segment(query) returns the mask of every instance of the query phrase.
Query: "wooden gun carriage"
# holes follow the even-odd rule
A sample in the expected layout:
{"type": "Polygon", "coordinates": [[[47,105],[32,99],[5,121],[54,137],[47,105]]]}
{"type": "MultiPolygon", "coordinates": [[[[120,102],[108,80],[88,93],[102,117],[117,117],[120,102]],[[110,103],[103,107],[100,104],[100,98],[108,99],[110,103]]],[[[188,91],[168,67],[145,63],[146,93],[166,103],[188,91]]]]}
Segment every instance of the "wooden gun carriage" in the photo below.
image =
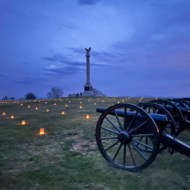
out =
{"type": "Polygon", "coordinates": [[[140,103],[136,105],[132,104],[117,104],[108,108],[97,108],[97,112],[101,113],[96,126],[96,139],[97,145],[103,157],[111,166],[130,171],[139,171],[150,165],[156,157],[159,152],[167,148],[171,154],[176,151],[186,155],[186,156],[190,157],[190,145],[189,145],[178,139],[178,135],[186,129],[190,129],[190,98],[185,98],[183,99],[174,99],[166,100],[160,99],[145,103],[140,103]]]}

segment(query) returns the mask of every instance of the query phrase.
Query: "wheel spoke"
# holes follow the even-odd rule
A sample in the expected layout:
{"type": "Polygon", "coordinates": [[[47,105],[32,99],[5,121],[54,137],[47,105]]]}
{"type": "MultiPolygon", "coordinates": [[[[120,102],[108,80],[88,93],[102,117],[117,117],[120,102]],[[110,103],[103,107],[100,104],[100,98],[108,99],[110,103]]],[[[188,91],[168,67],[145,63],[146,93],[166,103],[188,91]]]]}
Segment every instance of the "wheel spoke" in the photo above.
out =
{"type": "Polygon", "coordinates": [[[114,139],[118,139],[118,137],[117,136],[112,136],[114,137],[102,137],[99,139],[104,140],[114,139]]]}
{"type": "Polygon", "coordinates": [[[142,137],[147,136],[148,137],[155,136],[152,134],[133,134],[135,135],[130,135],[130,137],[142,137]]]}
{"type": "Polygon", "coordinates": [[[133,117],[129,125],[128,130],[129,132],[131,128],[131,127],[135,120],[137,116],[138,112],[136,112],[136,113],[133,117]]]}
{"type": "Polygon", "coordinates": [[[128,132],[131,134],[133,133],[139,129],[144,125],[148,123],[148,121],[144,121],[144,122],[135,128],[131,131],[128,132]]]}
{"type": "Polygon", "coordinates": [[[120,142],[118,141],[116,142],[104,150],[104,152],[105,152],[120,142]]]}
{"type": "Polygon", "coordinates": [[[140,156],[145,160],[147,160],[147,159],[143,153],[139,150],[133,142],[132,141],[132,145],[133,147],[140,156]]]}
{"type": "Polygon", "coordinates": [[[134,165],[136,166],[136,163],[130,146],[128,143],[129,154],[130,153],[132,160],[134,165]]]}
{"type": "Polygon", "coordinates": [[[176,114],[171,117],[175,118],[173,117],[178,117],[178,114],[176,114]]]}
{"type": "MultiPolygon", "coordinates": [[[[146,144],[140,141],[132,139],[133,142],[138,143],[135,145],[139,145],[139,144],[143,146],[152,150],[153,150],[153,147],[146,144]]],[[[146,138],[146,140],[147,140],[147,139],[146,138]]]]}
{"type": "Polygon", "coordinates": [[[109,120],[106,116],[105,118],[114,128],[120,132],[121,131],[116,125],[115,126],[111,120],[110,122],[110,118],[109,120]]]}
{"type": "MultiPolygon", "coordinates": [[[[142,135],[139,140],[140,142],[143,138],[143,137],[142,135]]],[[[138,144],[135,145],[138,146],[138,144]]]]}
{"type": "MultiPolygon", "coordinates": [[[[148,145],[148,137],[146,135],[145,140],[145,144],[148,145]]],[[[144,148],[146,149],[147,152],[148,147],[144,148]]],[[[153,151],[153,148],[152,149],[153,151]]]]}
{"type": "Polygon", "coordinates": [[[115,154],[112,160],[114,161],[116,158],[123,144],[121,142],[120,145],[115,154]]]}
{"type": "Polygon", "coordinates": [[[123,166],[127,165],[126,164],[126,144],[124,144],[123,159],[123,166]]]}
{"type": "Polygon", "coordinates": [[[118,132],[104,127],[101,128],[112,133],[117,134],[118,134],[118,132]]]}
{"type": "Polygon", "coordinates": [[[114,112],[116,116],[116,118],[121,130],[120,131],[123,129],[122,125],[120,121],[117,113],[115,109],[114,112]]]}

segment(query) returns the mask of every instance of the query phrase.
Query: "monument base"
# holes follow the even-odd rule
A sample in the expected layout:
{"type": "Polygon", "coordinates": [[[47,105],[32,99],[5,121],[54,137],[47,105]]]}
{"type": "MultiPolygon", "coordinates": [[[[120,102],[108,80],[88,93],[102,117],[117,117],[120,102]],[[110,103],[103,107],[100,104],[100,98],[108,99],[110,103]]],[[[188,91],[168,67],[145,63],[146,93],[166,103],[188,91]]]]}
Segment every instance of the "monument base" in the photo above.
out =
{"type": "Polygon", "coordinates": [[[92,91],[92,86],[85,86],[84,89],[84,91],[92,91]]]}
{"type": "Polygon", "coordinates": [[[83,96],[94,96],[94,95],[93,91],[84,91],[83,94],[83,96]]]}
{"type": "Polygon", "coordinates": [[[90,83],[86,83],[84,86],[84,91],[93,91],[92,85],[90,83]]]}

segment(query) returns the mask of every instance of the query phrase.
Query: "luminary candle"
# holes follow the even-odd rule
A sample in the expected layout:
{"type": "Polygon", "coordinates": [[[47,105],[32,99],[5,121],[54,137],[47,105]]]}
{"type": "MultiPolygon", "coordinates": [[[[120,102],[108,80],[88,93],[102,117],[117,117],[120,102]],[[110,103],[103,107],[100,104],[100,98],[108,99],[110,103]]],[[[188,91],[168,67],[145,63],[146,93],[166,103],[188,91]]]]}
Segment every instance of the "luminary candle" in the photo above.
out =
{"type": "Polygon", "coordinates": [[[10,115],[12,116],[9,118],[14,119],[15,118],[14,115],[10,115]]]}
{"type": "Polygon", "coordinates": [[[44,128],[40,128],[39,133],[39,135],[45,135],[45,129],[44,128]]]}
{"type": "Polygon", "coordinates": [[[88,113],[86,116],[86,119],[90,119],[90,115],[88,113]]]}

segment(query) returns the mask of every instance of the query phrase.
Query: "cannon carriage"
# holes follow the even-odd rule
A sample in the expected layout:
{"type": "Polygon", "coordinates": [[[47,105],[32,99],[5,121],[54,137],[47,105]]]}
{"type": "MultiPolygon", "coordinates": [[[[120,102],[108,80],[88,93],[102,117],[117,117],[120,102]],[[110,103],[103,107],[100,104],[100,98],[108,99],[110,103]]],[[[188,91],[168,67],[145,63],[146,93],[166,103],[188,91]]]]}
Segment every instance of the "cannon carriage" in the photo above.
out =
{"type": "Polygon", "coordinates": [[[162,100],[160,99],[145,103],[140,103],[136,105],[132,104],[117,104],[107,108],[97,108],[97,112],[101,113],[96,126],[96,139],[97,145],[103,157],[111,166],[130,171],[139,171],[149,166],[154,160],[159,152],[168,148],[170,153],[177,151],[190,157],[190,146],[177,138],[179,134],[186,129],[190,128],[190,116],[189,102],[186,100],[181,101],[172,99],[173,100],[162,100]]]}

